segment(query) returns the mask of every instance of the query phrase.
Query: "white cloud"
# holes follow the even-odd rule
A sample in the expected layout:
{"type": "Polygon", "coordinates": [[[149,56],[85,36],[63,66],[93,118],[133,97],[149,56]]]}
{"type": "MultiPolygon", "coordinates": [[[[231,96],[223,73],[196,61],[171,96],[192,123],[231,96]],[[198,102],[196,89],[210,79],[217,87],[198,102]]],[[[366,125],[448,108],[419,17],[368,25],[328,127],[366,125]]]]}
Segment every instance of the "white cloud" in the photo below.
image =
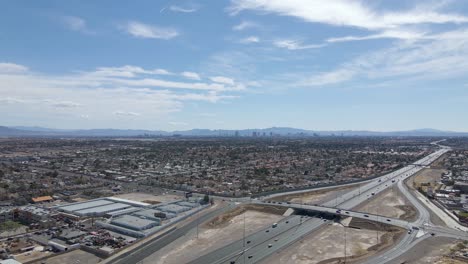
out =
{"type": "Polygon", "coordinates": [[[355,74],[356,74],[354,71],[346,69],[337,69],[339,70],[328,72],[327,72],[316,74],[309,78],[306,78],[298,83],[297,84],[297,85],[302,86],[321,86],[334,84],[343,82],[352,79],[355,74]]]}
{"type": "Polygon", "coordinates": [[[181,75],[186,78],[194,80],[201,80],[200,76],[198,76],[200,75],[194,72],[184,71],[186,72],[182,72],[181,75]]]}
{"type": "Polygon", "coordinates": [[[74,108],[81,107],[82,105],[78,103],[70,101],[59,101],[47,100],[43,100],[47,103],[54,107],[59,108],[74,108]]]}
{"type": "Polygon", "coordinates": [[[0,63],[0,74],[3,73],[20,73],[28,71],[28,67],[21,65],[12,63],[2,62],[4,63],[0,63]]]}
{"type": "Polygon", "coordinates": [[[170,75],[174,74],[164,69],[155,69],[151,71],[153,72],[152,73],[160,75],[170,75]]]}
{"type": "Polygon", "coordinates": [[[259,27],[260,26],[256,23],[249,21],[243,21],[238,24],[234,26],[233,27],[232,29],[236,31],[241,31],[246,29],[259,27]]]}
{"type": "Polygon", "coordinates": [[[245,38],[244,38],[240,40],[240,42],[245,44],[252,43],[256,43],[260,42],[260,41],[259,37],[255,36],[250,36],[245,38]]]}
{"type": "Polygon", "coordinates": [[[77,31],[88,32],[85,20],[79,17],[73,16],[65,16],[62,18],[66,26],[71,30],[77,31]]]}
{"type": "Polygon", "coordinates": [[[226,84],[230,85],[234,85],[234,83],[235,83],[233,79],[227,77],[221,76],[214,76],[216,77],[211,77],[210,80],[214,82],[226,84]]]}
{"type": "Polygon", "coordinates": [[[176,29],[146,24],[139,22],[135,21],[131,21],[122,27],[125,31],[133,36],[140,38],[162,39],[166,40],[171,39],[178,36],[179,32],[176,29]]]}
{"type": "Polygon", "coordinates": [[[89,74],[91,74],[97,76],[103,76],[126,77],[134,77],[139,74],[158,75],[172,75],[172,73],[164,69],[160,69],[148,70],[144,69],[141,67],[130,65],[124,65],[126,66],[118,67],[101,67],[97,68],[97,70],[89,74]]]}
{"type": "Polygon", "coordinates": [[[372,30],[381,29],[389,29],[396,28],[407,25],[423,24],[464,23],[468,22],[468,17],[455,14],[448,14],[440,13],[434,10],[440,6],[432,8],[415,8],[411,10],[402,11],[382,10],[373,9],[367,2],[360,0],[351,1],[349,0],[290,0],[286,1],[282,0],[231,0],[231,5],[228,10],[234,15],[245,10],[252,10],[299,18],[307,22],[320,23],[338,26],[343,26],[363,28],[372,30]]]}
{"type": "Polygon", "coordinates": [[[306,86],[316,86],[346,82],[356,78],[363,80],[373,81],[388,80],[395,81],[403,79],[420,80],[434,80],[451,78],[459,76],[466,76],[468,73],[468,41],[468,29],[462,29],[430,35],[426,35],[418,41],[401,42],[390,48],[380,50],[364,54],[352,60],[333,70],[316,74],[308,74],[299,81],[297,85],[306,86]]]}
{"type": "MultiPolygon", "coordinates": [[[[155,70],[149,70],[141,67],[128,65],[120,67],[102,67],[90,72],[75,72],[71,74],[59,75],[51,75],[28,71],[24,72],[6,73],[0,72],[0,112],[8,112],[15,113],[16,117],[21,116],[26,120],[44,120],[43,125],[67,127],[73,128],[79,125],[86,124],[90,127],[126,127],[130,126],[151,128],[158,125],[154,120],[165,117],[174,112],[181,111],[187,102],[203,102],[214,103],[239,97],[232,93],[246,89],[242,83],[232,85],[210,81],[206,82],[177,82],[152,78],[148,78],[148,74],[154,74],[155,70]],[[130,119],[124,124],[116,123],[116,116],[139,117],[130,119]],[[108,109],[118,109],[113,112],[108,109]]],[[[19,119],[11,119],[4,117],[3,122],[18,123],[23,121],[19,119]]]]}
{"type": "Polygon", "coordinates": [[[186,126],[189,124],[185,122],[175,121],[171,121],[167,123],[173,126],[186,126]]]}
{"type": "Polygon", "coordinates": [[[7,98],[0,98],[0,103],[3,104],[10,104],[21,103],[25,103],[25,101],[20,99],[9,97],[5,97],[7,98]]]}
{"type": "Polygon", "coordinates": [[[191,13],[198,11],[198,7],[195,6],[185,7],[175,5],[171,5],[168,9],[174,12],[191,13]]]}
{"type": "Polygon", "coordinates": [[[408,31],[398,30],[386,30],[380,33],[363,36],[350,36],[331,38],[327,39],[326,41],[331,43],[338,42],[357,41],[377,39],[383,39],[388,38],[406,40],[416,40],[425,38],[426,34],[425,32],[408,31]]]}
{"type": "Polygon", "coordinates": [[[315,49],[320,48],[325,46],[325,44],[303,44],[301,41],[297,40],[292,40],[284,39],[282,40],[277,40],[272,43],[276,46],[276,47],[289,49],[290,50],[298,50],[311,49],[315,49]]]}
{"type": "Polygon", "coordinates": [[[140,114],[135,112],[127,111],[117,111],[113,112],[114,115],[121,116],[140,116],[140,114]]]}

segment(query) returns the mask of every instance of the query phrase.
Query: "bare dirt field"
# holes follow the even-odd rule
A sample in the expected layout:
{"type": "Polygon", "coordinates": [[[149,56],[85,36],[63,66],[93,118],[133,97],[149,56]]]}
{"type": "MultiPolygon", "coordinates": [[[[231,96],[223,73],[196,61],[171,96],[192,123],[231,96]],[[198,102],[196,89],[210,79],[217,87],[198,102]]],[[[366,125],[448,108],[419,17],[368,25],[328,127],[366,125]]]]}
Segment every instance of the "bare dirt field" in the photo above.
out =
{"type": "Polygon", "coordinates": [[[155,195],[146,193],[136,192],[132,192],[134,193],[129,193],[117,195],[113,197],[131,200],[134,201],[152,203],[160,203],[172,201],[176,200],[180,200],[182,198],[179,196],[170,194],[164,195],[155,195]]]}
{"type": "Polygon", "coordinates": [[[52,253],[50,252],[43,252],[43,247],[41,246],[37,246],[34,250],[19,254],[15,255],[15,259],[20,262],[23,263],[36,260],[37,259],[45,257],[52,255],[52,253]]]}
{"type": "Polygon", "coordinates": [[[94,264],[98,263],[101,259],[98,257],[90,253],[80,250],[75,250],[70,252],[43,260],[35,262],[34,264],[44,263],[49,264],[65,264],[63,263],[72,264],[94,264]]]}
{"type": "Polygon", "coordinates": [[[446,264],[451,263],[455,264],[462,263],[467,263],[450,259],[445,257],[449,252],[452,245],[453,246],[455,240],[447,238],[439,238],[430,238],[423,241],[418,244],[410,250],[398,258],[389,263],[392,264],[398,264],[402,263],[411,264],[423,264],[427,263],[442,264],[446,264]]]}
{"type": "Polygon", "coordinates": [[[275,222],[277,222],[283,218],[282,213],[286,209],[279,210],[273,207],[262,208],[260,205],[253,206],[239,207],[200,226],[198,232],[198,239],[196,230],[193,230],[181,238],[175,241],[166,247],[145,259],[144,263],[172,264],[185,263],[230,243],[243,238],[244,222],[245,218],[245,232],[247,236],[275,222]]]}
{"type": "Polygon", "coordinates": [[[356,188],[358,188],[358,184],[354,185],[346,186],[313,191],[295,194],[280,196],[268,199],[274,201],[288,201],[294,203],[319,204],[320,204],[331,200],[343,194],[356,188]]]}
{"type": "Polygon", "coordinates": [[[369,201],[358,206],[355,210],[394,218],[398,218],[406,220],[415,220],[417,216],[417,211],[410,203],[401,193],[395,185],[393,187],[380,193],[375,196],[369,201]]]}
{"type": "Polygon", "coordinates": [[[305,237],[291,246],[264,260],[262,263],[268,263],[279,264],[283,263],[310,264],[318,263],[322,264],[329,263],[344,263],[345,251],[345,236],[346,238],[346,263],[356,263],[374,253],[390,246],[394,243],[394,236],[398,233],[391,233],[379,232],[363,229],[345,228],[339,224],[335,223],[324,228],[305,237]]]}
{"type": "Polygon", "coordinates": [[[413,187],[417,188],[423,184],[430,184],[431,186],[435,186],[437,182],[441,180],[441,175],[446,172],[446,170],[438,169],[424,169],[418,173],[413,177],[409,181],[410,184],[413,184],[413,187]]]}

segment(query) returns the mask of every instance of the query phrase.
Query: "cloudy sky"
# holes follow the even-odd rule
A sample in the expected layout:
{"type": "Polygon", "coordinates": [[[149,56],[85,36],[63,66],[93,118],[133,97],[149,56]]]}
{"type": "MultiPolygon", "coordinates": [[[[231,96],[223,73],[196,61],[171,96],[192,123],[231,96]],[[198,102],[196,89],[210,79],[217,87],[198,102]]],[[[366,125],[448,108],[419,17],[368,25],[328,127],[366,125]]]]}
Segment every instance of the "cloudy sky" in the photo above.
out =
{"type": "Polygon", "coordinates": [[[58,128],[112,128],[177,130],[194,128],[233,129],[285,126],[322,130],[360,129],[373,130],[399,130],[431,127],[445,130],[468,131],[468,0],[400,0],[191,0],[89,1],[73,1],[48,0],[40,1],[6,0],[0,2],[0,125],[15,126],[19,125],[58,128]]]}

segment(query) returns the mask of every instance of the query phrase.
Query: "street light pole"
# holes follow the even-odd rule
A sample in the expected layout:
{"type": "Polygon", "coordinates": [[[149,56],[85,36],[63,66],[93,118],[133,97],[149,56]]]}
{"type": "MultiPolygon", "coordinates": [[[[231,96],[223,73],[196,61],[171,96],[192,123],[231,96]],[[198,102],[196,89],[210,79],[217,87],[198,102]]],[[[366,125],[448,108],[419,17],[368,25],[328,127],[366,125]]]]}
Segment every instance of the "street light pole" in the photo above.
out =
{"type": "Polygon", "coordinates": [[[243,261],[245,264],[245,218],[246,210],[243,215],[243,257],[244,261],[243,261]]]}
{"type": "Polygon", "coordinates": [[[346,228],[343,224],[344,230],[344,243],[345,241],[344,246],[344,263],[346,263],[347,257],[347,241],[346,232],[346,228]]]}

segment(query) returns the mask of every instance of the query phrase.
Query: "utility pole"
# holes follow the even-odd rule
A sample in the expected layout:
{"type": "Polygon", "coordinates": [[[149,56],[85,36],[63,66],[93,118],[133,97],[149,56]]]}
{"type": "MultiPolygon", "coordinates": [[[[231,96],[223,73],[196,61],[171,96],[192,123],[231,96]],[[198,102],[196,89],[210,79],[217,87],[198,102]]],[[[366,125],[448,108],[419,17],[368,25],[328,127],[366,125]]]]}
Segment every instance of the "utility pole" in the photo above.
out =
{"type": "Polygon", "coordinates": [[[343,224],[344,232],[344,243],[345,241],[344,246],[344,263],[346,263],[347,257],[347,241],[346,232],[346,228],[343,224]]]}
{"type": "Polygon", "coordinates": [[[246,246],[245,241],[245,220],[246,210],[243,215],[243,259],[244,259],[243,263],[245,263],[245,244],[246,246]]]}
{"type": "Polygon", "coordinates": [[[196,213],[197,221],[197,230],[196,228],[197,232],[197,241],[199,237],[199,221],[200,215],[199,217],[199,212],[196,213]]]}

